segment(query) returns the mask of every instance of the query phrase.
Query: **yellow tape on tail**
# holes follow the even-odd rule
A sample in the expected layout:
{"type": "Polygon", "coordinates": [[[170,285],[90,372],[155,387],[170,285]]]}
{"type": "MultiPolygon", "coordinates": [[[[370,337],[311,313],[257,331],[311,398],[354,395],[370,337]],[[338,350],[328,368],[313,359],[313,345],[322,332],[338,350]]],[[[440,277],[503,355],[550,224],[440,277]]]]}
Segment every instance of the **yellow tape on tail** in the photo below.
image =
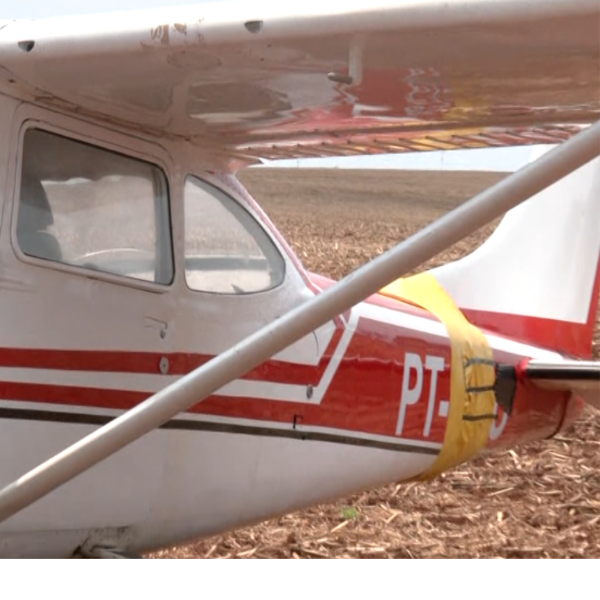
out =
{"type": "Polygon", "coordinates": [[[444,289],[430,273],[423,273],[412,277],[397,280],[379,292],[392,298],[413,303],[432,313],[445,325],[449,335],[451,346],[451,382],[450,405],[443,447],[432,467],[417,479],[429,479],[473,457],[486,445],[495,409],[495,369],[493,365],[493,353],[483,333],[476,327],[470,324],[444,289]]]}

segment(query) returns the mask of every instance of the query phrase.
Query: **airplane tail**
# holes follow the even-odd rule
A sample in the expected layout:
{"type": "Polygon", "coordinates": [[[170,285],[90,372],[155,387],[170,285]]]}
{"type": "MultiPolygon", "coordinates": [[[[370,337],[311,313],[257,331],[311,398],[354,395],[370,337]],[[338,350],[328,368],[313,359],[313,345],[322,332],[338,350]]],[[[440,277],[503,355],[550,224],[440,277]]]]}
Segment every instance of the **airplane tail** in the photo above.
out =
{"type": "Polygon", "coordinates": [[[488,240],[468,256],[430,271],[451,296],[472,324],[491,331],[560,352],[566,357],[585,359],[592,357],[594,331],[597,314],[600,283],[600,158],[597,158],[507,213],[488,240]]]}

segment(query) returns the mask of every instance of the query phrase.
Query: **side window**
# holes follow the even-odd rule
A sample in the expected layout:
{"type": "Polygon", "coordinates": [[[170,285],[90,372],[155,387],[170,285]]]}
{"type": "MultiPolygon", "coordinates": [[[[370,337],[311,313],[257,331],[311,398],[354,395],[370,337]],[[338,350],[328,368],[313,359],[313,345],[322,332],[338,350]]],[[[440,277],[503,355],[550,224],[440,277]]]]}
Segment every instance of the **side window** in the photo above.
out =
{"type": "Polygon", "coordinates": [[[285,262],[271,240],[249,213],[237,203],[220,190],[205,182],[190,176],[185,183],[185,271],[187,283],[192,290],[225,294],[240,294],[260,292],[276,287],[283,282],[285,273],[285,262]]]}
{"type": "Polygon", "coordinates": [[[16,232],[18,245],[24,254],[47,260],[161,284],[169,284],[173,277],[173,266],[167,186],[163,172],[154,165],[40,130],[30,129],[25,134],[16,232]]]}

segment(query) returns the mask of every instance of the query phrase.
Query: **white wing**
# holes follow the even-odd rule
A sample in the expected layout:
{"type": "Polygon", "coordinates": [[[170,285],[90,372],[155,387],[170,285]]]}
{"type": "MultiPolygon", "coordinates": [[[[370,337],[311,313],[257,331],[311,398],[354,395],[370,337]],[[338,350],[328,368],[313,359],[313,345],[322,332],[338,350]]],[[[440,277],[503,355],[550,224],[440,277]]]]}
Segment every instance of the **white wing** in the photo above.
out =
{"type": "Polygon", "coordinates": [[[0,29],[0,91],[91,115],[100,115],[124,126],[186,138],[211,150],[248,159],[363,154],[560,142],[600,116],[600,3],[596,0],[428,0],[313,2],[220,4],[4,24],[0,29]]]}

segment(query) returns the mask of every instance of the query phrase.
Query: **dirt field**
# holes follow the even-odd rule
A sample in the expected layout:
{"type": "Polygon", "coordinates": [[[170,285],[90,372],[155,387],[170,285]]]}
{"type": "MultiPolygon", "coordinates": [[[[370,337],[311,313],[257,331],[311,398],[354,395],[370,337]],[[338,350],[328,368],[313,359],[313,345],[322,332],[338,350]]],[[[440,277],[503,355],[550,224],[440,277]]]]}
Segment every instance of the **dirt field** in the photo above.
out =
{"type": "MultiPolygon", "coordinates": [[[[429,483],[388,486],[288,516],[191,545],[158,553],[154,557],[270,558],[312,558],[567,557],[600,558],[600,412],[590,410],[572,429],[552,440],[532,444],[463,465],[429,483]]],[[[240,177],[296,251],[308,269],[338,279],[406,237],[467,198],[500,179],[502,175],[486,173],[456,173],[304,170],[250,170],[240,177]]],[[[490,226],[431,262],[430,266],[464,254],[492,231],[490,226]]],[[[600,358],[600,319],[596,331],[594,355],[600,358]]]]}

